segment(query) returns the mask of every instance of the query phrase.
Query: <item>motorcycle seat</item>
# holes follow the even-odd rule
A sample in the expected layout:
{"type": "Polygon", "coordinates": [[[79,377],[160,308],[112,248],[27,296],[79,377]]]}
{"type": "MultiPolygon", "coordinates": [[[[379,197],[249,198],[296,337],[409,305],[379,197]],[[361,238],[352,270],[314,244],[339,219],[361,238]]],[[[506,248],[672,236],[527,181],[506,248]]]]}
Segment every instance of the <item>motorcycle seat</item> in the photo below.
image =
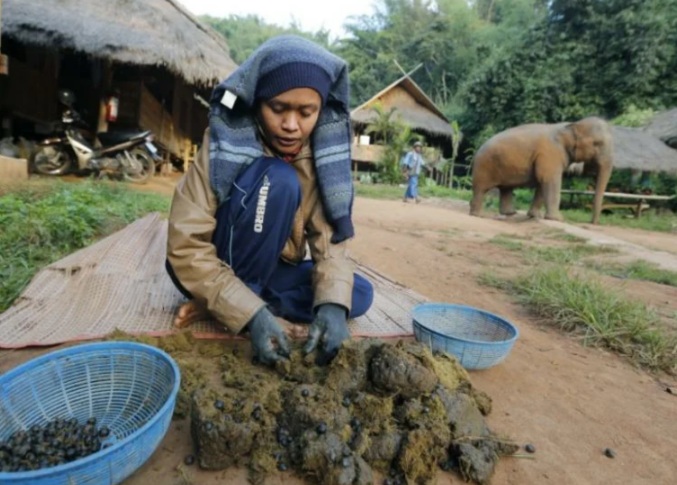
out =
{"type": "Polygon", "coordinates": [[[98,133],[97,136],[102,145],[107,147],[128,141],[146,138],[152,132],[149,130],[140,132],[137,130],[132,131],[124,131],[102,132],[98,133]]]}

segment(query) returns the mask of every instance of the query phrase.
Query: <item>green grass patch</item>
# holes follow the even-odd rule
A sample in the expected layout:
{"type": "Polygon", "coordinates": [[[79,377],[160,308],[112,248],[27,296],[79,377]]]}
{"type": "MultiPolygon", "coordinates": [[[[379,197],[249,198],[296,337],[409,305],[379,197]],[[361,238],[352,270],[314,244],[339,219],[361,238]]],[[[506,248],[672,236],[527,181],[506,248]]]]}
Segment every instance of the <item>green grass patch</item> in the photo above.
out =
{"type": "Polygon", "coordinates": [[[355,195],[363,197],[377,199],[390,199],[394,200],[403,198],[405,190],[395,185],[377,184],[355,184],[355,195]]]}
{"type": "MultiPolygon", "coordinates": [[[[379,184],[355,184],[355,195],[367,198],[397,200],[403,198],[406,188],[397,185],[379,184]]],[[[468,201],[472,198],[472,191],[468,190],[454,189],[438,186],[419,186],[419,196],[427,198],[431,197],[456,199],[468,201]]]]}
{"type": "Polygon", "coordinates": [[[542,270],[538,270],[516,280],[512,284],[512,290],[516,292],[522,302],[540,317],[565,330],[582,334],[584,344],[605,347],[627,356],[635,363],[645,368],[673,373],[677,372],[677,338],[663,330],[659,317],[642,303],[629,299],[621,293],[607,289],[597,280],[570,274],[565,268],[553,267],[542,270]]]}
{"type": "Polygon", "coordinates": [[[508,280],[504,278],[497,276],[495,272],[488,272],[488,271],[479,274],[477,278],[477,282],[481,285],[502,290],[508,290],[512,287],[512,283],[508,280]]]}
{"type": "Polygon", "coordinates": [[[560,264],[574,264],[587,257],[600,254],[617,252],[616,249],[606,246],[595,246],[579,243],[571,245],[561,246],[544,246],[536,244],[525,244],[521,241],[529,240],[529,236],[524,237],[507,234],[499,234],[491,239],[489,242],[512,251],[522,251],[523,255],[527,262],[534,264],[544,262],[548,262],[560,264]]]}
{"type": "Polygon", "coordinates": [[[558,241],[568,242],[573,243],[584,243],[587,241],[586,239],[566,232],[567,231],[556,229],[554,230],[549,230],[543,233],[542,236],[547,239],[558,241]]]}
{"type": "Polygon", "coordinates": [[[488,241],[493,244],[504,248],[513,251],[519,251],[524,249],[525,245],[521,241],[514,238],[509,234],[499,234],[488,241]]]}
{"type": "Polygon", "coordinates": [[[170,205],[170,197],[128,189],[126,185],[87,181],[76,183],[67,183],[60,181],[21,184],[15,187],[3,186],[0,192],[0,298],[0,312],[5,311],[25,287],[38,270],[74,251],[90,244],[99,238],[108,235],[145,214],[156,211],[167,213],[170,205]]]}
{"type": "Polygon", "coordinates": [[[627,264],[611,263],[595,265],[595,269],[605,274],[613,276],[654,282],[657,283],[677,287],[677,272],[662,269],[651,263],[641,260],[637,260],[627,264]]]}
{"type": "Polygon", "coordinates": [[[581,243],[573,245],[569,245],[561,247],[551,246],[536,246],[529,248],[525,254],[526,258],[539,262],[543,261],[561,264],[573,264],[578,262],[587,257],[595,255],[614,253],[618,251],[614,248],[606,246],[595,246],[581,243]]]}
{"type": "MultiPolygon", "coordinates": [[[[616,226],[653,231],[673,233],[677,233],[677,216],[673,214],[656,214],[652,212],[644,214],[639,218],[632,217],[622,213],[604,214],[600,215],[600,225],[616,226]]],[[[590,223],[592,214],[588,211],[578,210],[563,210],[562,213],[566,222],[579,223],[590,223]]]]}

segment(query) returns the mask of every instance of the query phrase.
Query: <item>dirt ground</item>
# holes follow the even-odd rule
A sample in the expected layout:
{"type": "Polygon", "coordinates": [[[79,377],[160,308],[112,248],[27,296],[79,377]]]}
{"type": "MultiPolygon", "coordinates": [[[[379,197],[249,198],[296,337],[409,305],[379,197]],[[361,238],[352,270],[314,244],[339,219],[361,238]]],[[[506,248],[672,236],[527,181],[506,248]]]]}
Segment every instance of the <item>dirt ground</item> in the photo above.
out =
{"type": "MultiPolygon", "coordinates": [[[[495,236],[509,234],[545,244],[554,244],[550,225],[516,216],[512,221],[470,217],[464,204],[429,199],[419,205],[357,198],[354,211],[357,235],[351,247],[355,259],[428,297],[432,301],[459,303],[475,306],[506,317],[519,327],[521,335],[507,361],[489,370],[470,372],[473,385],[493,397],[493,411],[487,421],[493,430],[522,444],[533,443],[537,452],[526,458],[502,458],[491,484],[496,485],[551,484],[677,484],[677,378],[651,374],[634,368],[628,361],[606,351],[584,347],[578,340],[538,321],[503,292],[477,284],[477,276],[483,273],[518,274],[522,265],[519,255],[488,241],[495,236]],[[612,448],[617,455],[613,460],[602,454],[605,448],[612,448]]],[[[188,421],[175,421],[154,457],[124,483],[131,485],[151,484],[226,484],[247,483],[244,470],[206,472],[180,464],[191,449],[188,421]]],[[[584,225],[588,231],[646,247],[647,254],[658,249],[665,258],[677,258],[677,235],[584,225]]],[[[657,307],[667,320],[677,321],[677,288],[625,280],[613,283],[630,297],[643,300],[657,307]]],[[[6,370],[45,350],[0,352],[0,371],[6,370]]],[[[170,193],[177,177],[158,177],[142,189],[170,193]]],[[[304,483],[288,474],[279,474],[265,483],[304,483]]],[[[458,476],[439,473],[438,484],[463,483],[458,476]]]]}

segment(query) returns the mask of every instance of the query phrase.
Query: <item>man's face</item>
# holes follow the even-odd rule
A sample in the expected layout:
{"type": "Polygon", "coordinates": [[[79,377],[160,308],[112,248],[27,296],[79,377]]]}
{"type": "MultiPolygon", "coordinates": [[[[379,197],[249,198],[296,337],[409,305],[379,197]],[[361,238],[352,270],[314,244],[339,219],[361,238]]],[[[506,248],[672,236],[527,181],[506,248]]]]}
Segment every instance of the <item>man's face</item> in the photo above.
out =
{"type": "Polygon", "coordinates": [[[304,87],[288,90],[270,99],[261,101],[258,114],[267,141],[272,148],[283,155],[293,155],[297,153],[310,136],[317,122],[321,108],[321,97],[314,89],[304,87]]]}
{"type": "Polygon", "coordinates": [[[422,146],[420,145],[416,145],[414,148],[414,149],[417,153],[421,153],[422,149],[422,146]]]}

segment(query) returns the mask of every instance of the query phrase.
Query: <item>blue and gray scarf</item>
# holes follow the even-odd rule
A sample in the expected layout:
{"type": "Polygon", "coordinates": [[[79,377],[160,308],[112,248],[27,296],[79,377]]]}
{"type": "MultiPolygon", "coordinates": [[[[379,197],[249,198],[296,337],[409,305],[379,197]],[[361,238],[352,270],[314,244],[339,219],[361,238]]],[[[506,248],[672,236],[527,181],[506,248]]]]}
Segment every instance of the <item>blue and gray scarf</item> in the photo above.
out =
{"type": "Polygon", "coordinates": [[[314,43],[297,36],[286,35],[273,38],[264,43],[232,74],[214,89],[210,102],[210,182],[220,204],[227,200],[234,181],[240,172],[255,160],[264,155],[263,148],[257,136],[258,131],[254,113],[255,95],[258,80],[269,72],[286,63],[303,62],[315,64],[327,72],[332,83],[327,99],[322,109],[311,138],[318,183],[326,216],[333,228],[332,243],[338,243],[355,235],[351,218],[354,193],[351,174],[350,147],[351,138],[350,121],[348,108],[349,90],[347,66],[345,62],[314,43]]]}

